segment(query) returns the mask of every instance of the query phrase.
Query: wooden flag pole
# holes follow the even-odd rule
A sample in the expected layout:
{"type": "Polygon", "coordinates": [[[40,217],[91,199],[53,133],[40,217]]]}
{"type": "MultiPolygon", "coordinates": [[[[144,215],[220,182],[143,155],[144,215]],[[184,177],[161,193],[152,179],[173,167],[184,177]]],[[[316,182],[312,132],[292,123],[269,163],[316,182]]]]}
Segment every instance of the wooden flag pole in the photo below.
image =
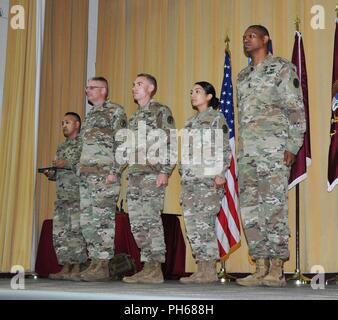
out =
{"type": "Polygon", "coordinates": [[[295,22],[295,27],[297,32],[301,31],[300,30],[300,22],[301,22],[299,17],[297,15],[295,22]]]}
{"type": "Polygon", "coordinates": [[[229,52],[229,47],[230,39],[228,35],[227,34],[225,41],[224,41],[226,45],[226,51],[229,52]]]}

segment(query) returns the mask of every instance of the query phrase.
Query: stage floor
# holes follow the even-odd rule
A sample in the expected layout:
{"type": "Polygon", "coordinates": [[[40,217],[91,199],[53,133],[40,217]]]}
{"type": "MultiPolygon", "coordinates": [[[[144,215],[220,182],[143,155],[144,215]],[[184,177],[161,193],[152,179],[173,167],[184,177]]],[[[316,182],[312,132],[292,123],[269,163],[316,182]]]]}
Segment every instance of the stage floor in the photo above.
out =
{"type": "Polygon", "coordinates": [[[160,300],[230,300],[338,300],[338,284],[332,284],[326,285],[324,289],[319,289],[315,290],[309,285],[298,286],[289,282],[285,288],[271,288],[261,287],[249,288],[238,286],[235,282],[219,283],[204,285],[185,285],[173,280],[166,281],[162,284],[158,285],[136,284],[127,284],[117,281],[97,283],[60,281],[45,279],[35,279],[31,278],[25,279],[24,289],[11,290],[11,278],[0,279],[0,300],[60,300],[160,300]]]}

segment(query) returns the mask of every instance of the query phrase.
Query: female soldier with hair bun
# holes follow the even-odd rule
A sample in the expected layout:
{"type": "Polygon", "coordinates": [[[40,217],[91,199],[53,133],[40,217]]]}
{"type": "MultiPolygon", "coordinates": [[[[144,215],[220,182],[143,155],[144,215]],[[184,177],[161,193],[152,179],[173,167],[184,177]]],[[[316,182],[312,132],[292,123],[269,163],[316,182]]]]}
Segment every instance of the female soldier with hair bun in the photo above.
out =
{"type": "Polygon", "coordinates": [[[218,280],[215,263],[219,256],[218,246],[215,231],[215,220],[220,208],[221,200],[224,195],[225,171],[229,168],[231,152],[229,142],[228,128],[223,114],[219,112],[219,101],[216,95],[214,87],[208,82],[203,81],[195,83],[191,93],[191,106],[199,112],[186,122],[183,138],[182,159],[180,166],[182,192],[181,197],[181,203],[183,208],[187,235],[190,241],[193,254],[197,262],[197,271],[189,277],[180,278],[181,283],[203,283],[214,282],[218,280]]]}

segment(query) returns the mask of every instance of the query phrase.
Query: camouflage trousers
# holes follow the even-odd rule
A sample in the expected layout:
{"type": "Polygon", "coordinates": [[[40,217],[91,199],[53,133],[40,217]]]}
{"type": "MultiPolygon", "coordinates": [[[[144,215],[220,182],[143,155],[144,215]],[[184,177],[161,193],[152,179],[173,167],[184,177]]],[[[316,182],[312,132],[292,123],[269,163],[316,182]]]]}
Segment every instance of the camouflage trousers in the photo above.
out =
{"type": "Polygon", "coordinates": [[[76,264],[85,262],[87,259],[86,243],[81,231],[80,224],[80,208],[79,201],[61,200],[57,199],[55,202],[55,211],[53,221],[53,243],[59,264],[63,265],[67,263],[76,264]]]}
{"type": "Polygon", "coordinates": [[[141,261],[146,262],[165,262],[165,257],[166,249],[164,239],[164,234],[163,225],[161,217],[161,211],[163,210],[165,190],[164,186],[158,188],[156,185],[156,181],[157,175],[153,174],[147,174],[145,175],[129,175],[128,178],[127,201],[131,228],[134,238],[141,252],[141,261]]]}
{"type": "Polygon", "coordinates": [[[255,157],[244,157],[239,160],[239,170],[240,202],[242,223],[248,243],[249,251],[250,256],[255,260],[259,258],[280,258],[283,260],[287,260],[289,256],[288,244],[290,233],[288,225],[288,178],[291,170],[283,164],[282,153],[280,157],[267,155],[264,159],[255,157]]]}
{"type": "Polygon", "coordinates": [[[92,259],[108,260],[114,256],[115,217],[116,205],[119,196],[120,188],[120,180],[112,184],[106,184],[106,178],[109,173],[101,173],[99,174],[91,174],[81,175],[80,189],[81,221],[82,232],[86,241],[89,257],[92,259]]]}
{"type": "Polygon", "coordinates": [[[193,254],[196,260],[201,261],[212,260],[219,259],[219,253],[217,239],[215,231],[215,221],[216,217],[219,212],[221,204],[221,200],[224,194],[224,188],[215,188],[213,183],[214,183],[212,178],[208,179],[191,180],[183,180],[181,183],[182,188],[181,197],[181,202],[183,209],[187,235],[191,244],[193,254]]]}

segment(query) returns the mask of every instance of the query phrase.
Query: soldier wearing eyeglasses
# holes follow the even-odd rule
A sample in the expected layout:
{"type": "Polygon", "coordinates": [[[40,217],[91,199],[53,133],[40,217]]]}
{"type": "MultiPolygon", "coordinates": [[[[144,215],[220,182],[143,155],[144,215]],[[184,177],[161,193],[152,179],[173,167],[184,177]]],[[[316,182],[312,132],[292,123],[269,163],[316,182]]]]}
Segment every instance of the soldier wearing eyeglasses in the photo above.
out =
{"type": "Polygon", "coordinates": [[[111,102],[108,98],[108,83],[106,79],[102,77],[94,77],[88,80],[85,92],[88,100],[92,107],[89,111],[85,119],[81,133],[83,142],[83,146],[80,161],[80,172],[81,182],[80,186],[81,224],[83,234],[87,244],[88,252],[91,262],[88,268],[80,274],[80,278],[84,281],[104,281],[110,279],[109,273],[108,262],[114,255],[115,215],[116,203],[118,199],[120,190],[120,179],[124,166],[116,162],[115,157],[115,153],[117,146],[115,139],[115,135],[118,130],[127,127],[127,118],[123,107],[115,103],[111,102]]]}

